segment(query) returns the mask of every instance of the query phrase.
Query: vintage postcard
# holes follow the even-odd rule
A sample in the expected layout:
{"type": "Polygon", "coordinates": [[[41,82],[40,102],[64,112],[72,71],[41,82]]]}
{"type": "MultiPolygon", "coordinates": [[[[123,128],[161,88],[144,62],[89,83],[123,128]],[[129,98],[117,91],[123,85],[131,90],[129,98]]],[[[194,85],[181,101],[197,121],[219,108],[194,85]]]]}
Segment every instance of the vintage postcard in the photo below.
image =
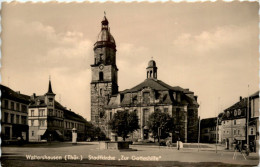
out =
{"type": "Polygon", "coordinates": [[[1,7],[1,147],[1,166],[245,166],[258,166],[259,160],[259,3],[255,1],[175,2],[78,2],[17,2],[2,2],[1,7]]]}

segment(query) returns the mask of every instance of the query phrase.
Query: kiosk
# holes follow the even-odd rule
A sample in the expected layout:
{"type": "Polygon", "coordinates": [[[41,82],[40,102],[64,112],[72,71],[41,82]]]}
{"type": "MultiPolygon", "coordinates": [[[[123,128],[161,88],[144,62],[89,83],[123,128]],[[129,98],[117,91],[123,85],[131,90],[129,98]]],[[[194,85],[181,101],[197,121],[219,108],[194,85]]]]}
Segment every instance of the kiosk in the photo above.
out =
{"type": "Polygon", "coordinates": [[[77,144],[77,130],[78,129],[74,128],[72,130],[72,144],[77,144]]]}

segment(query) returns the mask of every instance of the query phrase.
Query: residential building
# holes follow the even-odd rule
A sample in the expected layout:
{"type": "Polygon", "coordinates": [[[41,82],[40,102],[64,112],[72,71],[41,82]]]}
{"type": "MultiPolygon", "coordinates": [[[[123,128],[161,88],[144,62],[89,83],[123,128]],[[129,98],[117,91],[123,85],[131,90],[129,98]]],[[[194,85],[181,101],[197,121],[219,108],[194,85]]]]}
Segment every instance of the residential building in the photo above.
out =
{"type": "Polygon", "coordinates": [[[72,139],[72,129],[75,128],[77,129],[77,139],[81,141],[85,140],[87,136],[85,136],[86,127],[85,126],[86,120],[81,116],[77,114],[70,110],[66,110],[65,108],[64,113],[64,140],[71,141],[72,139]]]}
{"type": "Polygon", "coordinates": [[[79,139],[83,140],[85,131],[85,124],[86,120],[79,115],[73,112],[68,110],[55,100],[55,95],[52,90],[51,80],[49,83],[48,92],[43,95],[37,96],[34,93],[31,97],[31,102],[29,105],[28,115],[29,129],[29,140],[32,142],[44,142],[49,140],[51,141],[56,140],[58,141],[71,140],[72,128],[76,128],[79,134],[78,140],[79,139]]]}
{"type": "Polygon", "coordinates": [[[257,91],[257,92],[251,95],[250,98],[250,116],[248,126],[249,124],[248,131],[249,139],[249,143],[254,144],[254,148],[255,146],[256,150],[251,150],[253,151],[258,151],[259,144],[259,91],[257,91]]]}
{"type": "Polygon", "coordinates": [[[23,140],[28,141],[28,137],[27,110],[29,102],[29,96],[24,95],[19,92],[16,92],[9,88],[3,85],[0,85],[1,91],[1,140],[5,143],[9,143],[13,141],[17,141],[18,139],[19,138],[23,140]]]}
{"type": "Polygon", "coordinates": [[[228,108],[224,110],[221,121],[222,131],[221,130],[222,136],[222,142],[225,143],[227,142],[231,147],[235,139],[242,142],[244,145],[246,142],[246,119],[248,107],[248,98],[243,98],[241,96],[239,102],[236,103],[228,108]]]}
{"type": "MultiPolygon", "coordinates": [[[[200,125],[201,131],[200,129],[201,134],[200,138],[200,142],[205,143],[215,143],[216,141],[216,134],[218,134],[216,130],[217,127],[218,129],[217,122],[217,117],[212,117],[214,118],[210,118],[202,119],[200,125]]],[[[219,139],[219,136],[218,137],[219,139]]]]}
{"type": "Polygon", "coordinates": [[[258,150],[259,144],[258,145],[259,139],[259,91],[257,91],[257,92],[249,96],[249,100],[248,102],[248,97],[242,98],[241,96],[239,102],[236,103],[230,107],[224,110],[223,114],[220,119],[222,123],[221,124],[222,128],[221,132],[222,142],[227,142],[227,140],[230,146],[234,141],[234,139],[238,140],[245,144],[247,143],[247,134],[248,136],[249,142],[251,150],[252,151],[258,150]],[[247,117],[247,113],[249,114],[247,117]],[[247,120],[248,118],[248,122],[247,124],[247,120]],[[254,149],[251,148],[254,147],[254,149]]]}

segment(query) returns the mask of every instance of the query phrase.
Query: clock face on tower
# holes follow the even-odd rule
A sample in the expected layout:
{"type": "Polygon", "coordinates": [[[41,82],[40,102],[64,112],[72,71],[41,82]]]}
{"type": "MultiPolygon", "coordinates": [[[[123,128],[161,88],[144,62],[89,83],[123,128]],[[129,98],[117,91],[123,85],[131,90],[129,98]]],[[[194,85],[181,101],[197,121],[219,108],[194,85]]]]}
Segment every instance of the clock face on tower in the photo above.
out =
{"type": "Polygon", "coordinates": [[[103,70],[104,66],[102,65],[100,65],[99,68],[101,70],[103,70]]]}

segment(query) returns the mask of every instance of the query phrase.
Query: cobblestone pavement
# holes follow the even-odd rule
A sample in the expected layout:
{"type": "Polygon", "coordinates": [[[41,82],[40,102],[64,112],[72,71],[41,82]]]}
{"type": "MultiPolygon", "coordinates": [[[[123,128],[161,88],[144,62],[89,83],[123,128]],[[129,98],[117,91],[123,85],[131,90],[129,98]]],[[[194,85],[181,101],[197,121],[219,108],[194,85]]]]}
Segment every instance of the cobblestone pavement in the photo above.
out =
{"type": "Polygon", "coordinates": [[[132,150],[125,150],[121,151],[115,150],[100,150],[97,142],[84,142],[73,145],[70,143],[58,143],[28,144],[20,147],[16,146],[2,146],[2,156],[1,160],[2,166],[76,166],[84,165],[91,166],[174,166],[228,166],[257,166],[259,162],[259,157],[257,153],[252,153],[244,159],[243,155],[240,153],[236,153],[236,160],[233,159],[234,153],[232,150],[226,151],[222,146],[218,146],[217,154],[216,151],[215,145],[208,144],[203,146],[198,150],[197,145],[194,144],[180,150],[173,148],[145,145],[131,145],[132,150]],[[61,160],[48,160],[48,158],[61,158],[61,160]],[[31,156],[32,160],[26,159],[31,156]],[[41,158],[41,160],[37,160],[37,158],[41,158]]]}

